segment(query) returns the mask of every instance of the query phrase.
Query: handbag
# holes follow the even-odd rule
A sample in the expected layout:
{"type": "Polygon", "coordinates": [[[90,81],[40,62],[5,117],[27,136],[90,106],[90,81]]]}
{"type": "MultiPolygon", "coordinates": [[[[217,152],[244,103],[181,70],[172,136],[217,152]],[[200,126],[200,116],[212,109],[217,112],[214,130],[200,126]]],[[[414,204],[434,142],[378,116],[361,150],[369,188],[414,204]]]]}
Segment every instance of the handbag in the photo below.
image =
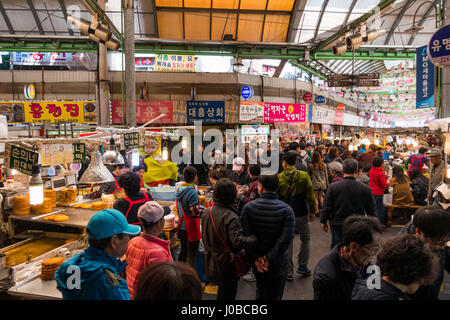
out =
{"type": "Polygon", "coordinates": [[[210,208],[210,217],[214,231],[217,236],[224,247],[225,249],[229,250],[230,256],[230,261],[233,265],[235,273],[235,275],[239,278],[243,276],[250,270],[251,266],[248,258],[244,249],[239,252],[240,253],[235,254],[232,252],[220,235],[217,230],[212,215],[212,208],[210,208]]]}

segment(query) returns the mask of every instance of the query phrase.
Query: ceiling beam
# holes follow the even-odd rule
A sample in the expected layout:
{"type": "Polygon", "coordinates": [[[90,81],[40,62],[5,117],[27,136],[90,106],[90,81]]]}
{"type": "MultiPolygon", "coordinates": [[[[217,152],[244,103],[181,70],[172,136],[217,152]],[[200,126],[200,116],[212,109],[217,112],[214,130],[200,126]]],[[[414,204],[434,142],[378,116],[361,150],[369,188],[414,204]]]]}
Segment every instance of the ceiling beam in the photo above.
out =
{"type": "Polygon", "coordinates": [[[322,19],[329,2],[329,0],[325,0],[322,5],[318,20],[316,26],[316,28],[314,34],[313,41],[311,42],[315,43],[317,39],[318,32],[321,24],[322,19]]]}
{"type": "Polygon", "coordinates": [[[393,24],[386,37],[384,45],[388,45],[393,35],[395,29],[397,28],[405,13],[409,8],[410,6],[415,0],[407,0],[407,1],[398,14],[393,24]]]}
{"type": "Polygon", "coordinates": [[[43,28],[38,15],[36,11],[33,3],[32,0],[26,0],[28,5],[30,8],[30,9],[35,21],[40,34],[43,35],[44,35],[44,33],[43,28]]]}
{"type": "Polygon", "coordinates": [[[266,19],[269,0],[266,0],[265,11],[263,19],[261,34],[260,41],[263,42],[263,38],[264,34],[265,26],[266,19]]]}
{"type": "MultiPolygon", "coordinates": [[[[68,13],[67,15],[67,10],[65,5],[64,0],[58,0],[60,6],[63,13],[63,14],[65,21],[67,21],[68,13]]],[[[69,27],[68,23],[67,25],[69,34],[72,36],[74,35],[73,30],[69,27]]]]}
{"type": "Polygon", "coordinates": [[[334,42],[338,39],[343,35],[352,30],[353,30],[365,22],[370,18],[378,13],[393,3],[396,0],[384,0],[379,4],[377,8],[375,8],[368,12],[349,24],[342,28],[334,34],[327,39],[323,41],[317,46],[313,48],[312,53],[316,53],[325,47],[334,42]]]}
{"type": "Polygon", "coordinates": [[[155,1],[157,0],[150,0],[152,1],[152,5],[154,21],[154,28],[157,39],[159,36],[159,30],[158,26],[157,17],[156,5],[155,1]]]}
{"type": "MultiPolygon", "coordinates": [[[[422,17],[417,26],[422,26],[427,19],[431,14],[432,10],[436,7],[432,4],[430,4],[430,6],[422,17]]],[[[408,45],[412,45],[417,35],[417,33],[413,33],[415,34],[412,34],[408,42],[408,45]]]]}
{"type": "Polygon", "coordinates": [[[342,25],[344,26],[347,25],[348,22],[351,14],[352,13],[355,6],[358,0],[353,0],[352,4],[350,6],[345,19],[342,25]]]}
{"type": "Polygon", "coordinates": [[[275,72],[273,75],[273,77],[277,78],[281,75],[282,71],[284,68],[287,62],[287,61],[288,60],[284,59],[280,61],[280,63],[275,72]]]}
{"type": "Polygon", "coordinates": [[[294,4],[290,19],[287,36],[286,42],[294,42],[296,41],[295,37],[297,32],[297,29],[299,25],[304,12],[304,10],[308,0],[296,0],[294,4]]]}
{"type": "MultiPolygon", "coordinates": [[[[235,40],[238,40],[238,36],[239,20],[240,7],[241,5],[241,0],[239,0],[238,5],[238,9],[236,19],[235,37],[235,40]]],[[[226,13],[230,13],[229,11],[226,13]]],[[[224,29],[226,27],[225,25],[224,29]]]]}
{"type": "Polygon", "coordinates": [[[302,64],[297,60],[289,60],[290,63],[295,66],[301,69],[322,79],[325,80],[327,79],[327,76],[319,72],[313,68],[311,67],[306,66],[302,64]]]}
{"type": "Polygon", "coordinates": [[[9,18],[1,2],[0,3],[0,11],[3,17],[8,28],[10,34],[15,34],[15,32],[13,28],[9,18]]]}
{"type": "MultiPolygon", "coordinates": [[[[230,9],[208,8],[199,8],[185,7],[183,8],[184,12],[211,13],[209,12],[216,13],[221,13],[240,14],[238,13],[247,14],[253,14],[264,15],[266,12],[266,10],[258,10],[240,9],[240,4],[238,9],[230,9]]],[[[170,7],[158,6],[155,8],[159,11],[174,12],[180,12],[182,8],[180,7],[170,7]]],[[[287,11],[267,10],[267,14],[278,15],[291,15],[292,11],[287,11]]]]}

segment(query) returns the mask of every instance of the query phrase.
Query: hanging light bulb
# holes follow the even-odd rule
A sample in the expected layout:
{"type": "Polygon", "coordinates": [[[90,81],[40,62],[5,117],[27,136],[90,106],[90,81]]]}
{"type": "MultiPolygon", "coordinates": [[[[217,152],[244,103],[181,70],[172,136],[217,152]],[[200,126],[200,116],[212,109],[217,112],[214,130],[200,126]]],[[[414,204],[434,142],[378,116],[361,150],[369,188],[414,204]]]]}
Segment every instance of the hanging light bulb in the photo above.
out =
{"type": "Polygon", "coordinates": [[[115,141],[114,140],[111,136],[109,149],[104,153],[102,158],[103,164],[108,165],[124,164],[124,160],[122,156],[116,149],[115,141]]]}
{"type": "Polygon", "coordinates": [[[40,171],[40,166],[38,165],[33,165],[32,168],[32,176],[29,183],[30,194],[30,205],[38,205],[43,203],[43,182],[41,178],[40,171]]]}
{"type": "Polygon", "coordinates": [[[165,146],[162,151],[162,159],[164,160],[168,160],[168,151],[166,146],[165,146]]]}
{"type": "Polygon", "coordinates": [[[450,179],[450,168],[447,168],[447,179],[450,179]]]}
{"type": "Polygon", "coordinates": [[[138,149],[133,149],[132,154],[132,165],[133,167],[141,165],[140,164],[140,158],[138,149]]]}
{"type": "Polygon", "coordinates": [[[183,136],[182,143],[182,147],[183,149],[187,148],[187,139],[184,137],[183,136]]]}
{"type": "Polygon", "coordinates": [[[349,146],[349,151],[354,151],[354,147],[351,143],[349,146]]]}

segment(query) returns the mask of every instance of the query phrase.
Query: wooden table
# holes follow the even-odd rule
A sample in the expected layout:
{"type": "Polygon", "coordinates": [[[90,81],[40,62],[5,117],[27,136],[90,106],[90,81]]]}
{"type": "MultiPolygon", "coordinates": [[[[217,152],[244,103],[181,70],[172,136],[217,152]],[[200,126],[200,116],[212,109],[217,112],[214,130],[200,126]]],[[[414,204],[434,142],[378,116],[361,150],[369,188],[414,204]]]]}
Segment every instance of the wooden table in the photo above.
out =
{"type": "Polygon", "coordinates": [[[420,205],[396,205],[390,204],[392,205],[385,205],[385,206],[387,210],[387,219],[386,224],[387,226],[391,226],[392,214],[393,210],[397,208],[405,209],[409,209],[414,211],[418,209],[419,208],[424,207],[420,205]]]}

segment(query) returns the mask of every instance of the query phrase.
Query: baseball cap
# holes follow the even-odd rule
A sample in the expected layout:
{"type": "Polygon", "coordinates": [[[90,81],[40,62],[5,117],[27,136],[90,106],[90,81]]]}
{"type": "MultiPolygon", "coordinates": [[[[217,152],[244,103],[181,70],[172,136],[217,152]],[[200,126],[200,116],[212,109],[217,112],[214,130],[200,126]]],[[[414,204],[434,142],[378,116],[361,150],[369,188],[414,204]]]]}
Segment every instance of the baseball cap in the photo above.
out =
{"type": "Polygon", "coordinates": [[[245,160],[240,157],[238,157],[233,160],[233,165],[232,170],[239,170],[244,164],[245,166],[245,160]]]}
{"type": "Polygon", "coordinates": [[[138,213],[138,218],[142,219],[149,223],[154,223],[158,221],[164,216],[168,215],[171,211],[169,207],[167,206],[161,206],[158,202],[154,201],[149,201],[147,202],[146,202],[139,208],[138,213]]]}
{"type": "Polygon", "coordinates": [[[89,231],[89,237],[95,240],[99,240],[109,238],[117,234],[125,234],[133,236],[139,235],[141,231],[140,226],[127,224],[128,223],[124,215],[119,211],[115,209],[104,209],[94,214],[90,219],[86,227],[89,231]]]}

